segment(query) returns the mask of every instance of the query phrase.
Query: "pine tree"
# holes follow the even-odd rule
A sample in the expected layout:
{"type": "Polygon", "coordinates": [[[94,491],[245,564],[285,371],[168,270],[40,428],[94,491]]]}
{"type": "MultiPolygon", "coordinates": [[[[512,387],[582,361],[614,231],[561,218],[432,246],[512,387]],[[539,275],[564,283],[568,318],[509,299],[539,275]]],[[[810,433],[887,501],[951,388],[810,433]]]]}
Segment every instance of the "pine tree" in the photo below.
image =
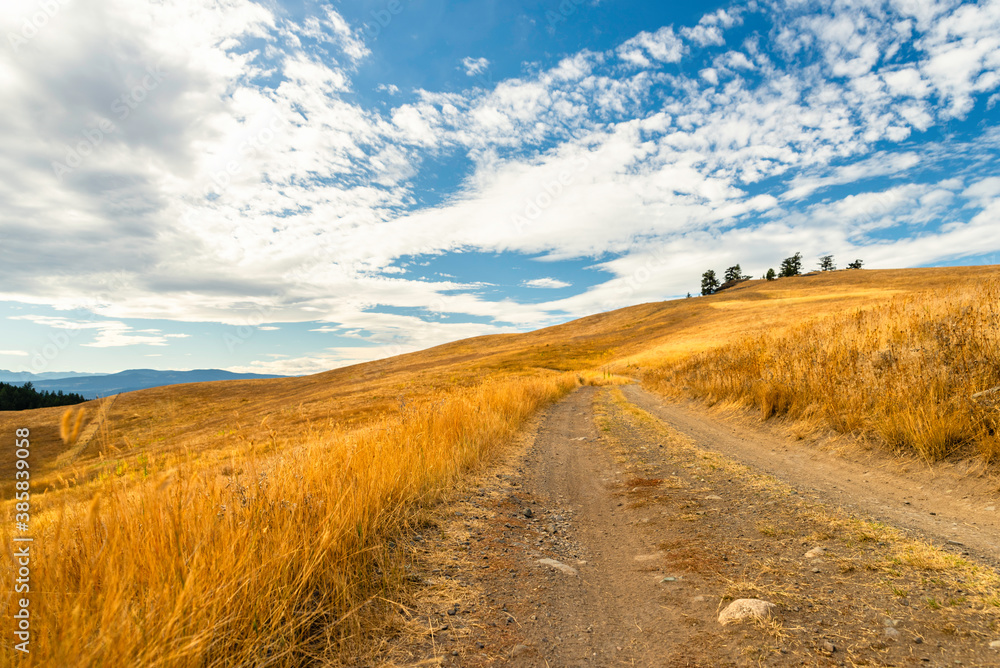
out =
{"type": "Polygon", "coordinates": [[[773,268],[769,268],[763,278],[768,281],[772,281],[776,279],[776,275],[773,268]]]}
{"type": "Polygon", "coordinates": [[[750,277],[743,276],[740,265],[736,264],[725,271],[724,278],[725,282],[743,280],[750,277]]]}
{"type": "Polygon", "coordinates": [[[834,255],[825,255],[820,258],[820,262],[819,267],[822,271],[832,271],[836,269],[834,262],[834,255]]]}
{"type": "Polygon", "coordinates": [[[863,264],[863,260],[858,259],[853,262],[849,263],[847,266],[848,269],[861,269],[863,264]]]}
{"type": "Polygon", "coordinates": [[[801,267],[802,255],[798,251],[796,254],[782,261],[779,277],[789,277],[801,275],[801,267]]]}
{"type": "Polygon", "coordinates": [[[714,271],[710,269],[705,272],[702,277],[701,290],[701,294],[705,296],[713,294],[718,288],[720,284],[714,271]]]}

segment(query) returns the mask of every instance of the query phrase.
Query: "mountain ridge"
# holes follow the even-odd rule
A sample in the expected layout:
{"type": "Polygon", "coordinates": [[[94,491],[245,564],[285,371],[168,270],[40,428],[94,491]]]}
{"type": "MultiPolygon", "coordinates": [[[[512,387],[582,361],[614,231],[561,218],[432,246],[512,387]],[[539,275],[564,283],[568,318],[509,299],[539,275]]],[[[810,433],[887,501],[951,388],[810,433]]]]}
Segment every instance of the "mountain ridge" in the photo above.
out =
{"type": "Polygon", "coordinates": [[[41,379],[30,379],[17,382],[30,382],[36,390],[75,392],[83,395],[88,399],[115,394],[171,385],[226,380],[245,380],[282,378],[282,376],[258,374],[236,373],[218,369],[200,369],[184,371],[145,369],[130,369],[116,373],[41,379]]]}

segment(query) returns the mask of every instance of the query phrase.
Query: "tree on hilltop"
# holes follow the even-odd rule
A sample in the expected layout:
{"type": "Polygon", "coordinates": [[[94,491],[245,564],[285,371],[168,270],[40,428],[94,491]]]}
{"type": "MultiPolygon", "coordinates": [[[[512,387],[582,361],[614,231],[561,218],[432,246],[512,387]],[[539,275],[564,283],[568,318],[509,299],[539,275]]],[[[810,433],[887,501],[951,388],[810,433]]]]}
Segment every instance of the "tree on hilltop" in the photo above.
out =
{"type": "Polygon", "coordinates": [[[769,268],[763,277],[766,281],[772,281],[776,279],[776,274],[773,268],[769,268]]]}
{"type": "Polygon", "coordinates": [[[825,255],[820,257],[820,262],[819,267],[821,271],[832,271],[836,269],[834,262],[834,255],[825,255]]]}
{"type": "Polygon", "coordinates": [[[858,259],[853,262],[849,263],[847,266],[848,269],[862,269],[863,261],[858,259]]]}
{"type": "Polygon", "coordinates": [[[743,275],[740,264],[729,267],[725,272],[724,277],[724,282],[746,280],[752,278],[749,276],[743,275]]]}
{"type": "Polygon", "coordinates": [[[797,252],[796,254],[783,260],[781,266],[779,277],[791,277],[800,275],[802,263],[802,256],[800,252],[797,252]]]}
{"type": "Polygon", "coordinates": [[[710,269],[705,272],[702,277],[701,290],[701,294],[705,296],[713,294],[718,288],[720,284],[714,271],[710,269]]]}

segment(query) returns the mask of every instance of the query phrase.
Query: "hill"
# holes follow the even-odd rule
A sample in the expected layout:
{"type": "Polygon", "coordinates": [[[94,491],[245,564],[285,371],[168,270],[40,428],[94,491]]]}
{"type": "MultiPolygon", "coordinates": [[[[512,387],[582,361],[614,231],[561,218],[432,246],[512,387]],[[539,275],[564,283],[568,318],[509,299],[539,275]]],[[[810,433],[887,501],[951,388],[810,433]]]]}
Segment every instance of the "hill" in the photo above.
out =
{"type": "MultiPolygon", "coordinates": [[[[408,401],[452,388],[467,387],[498,374],[522,376],[606,368],[637,375],[757,332],[777,333],[809,321],[871,307],[911,295],[928,295],[943,289],[974,289],[1000,274],[998,266],[880,270],[842,270],[773,281],[751,280],[712,296],[643,304],[594,315],[529,333],[483,336],[442,345],[431,349],[301,377],[222,381],[160,387],[122,394],[112,402],[84,404],[90,416],[100,415],[105,444],[136,456],[150,448],[162,453],[188,448],[226,448],[234,441],[268,441],[272,431],[290,442],[320,424],[347,427],[375,417],[399,413],[408,401]]],[[[35,435],[35,466],[46,467],[64,448],[58,436],[59,410],[43,408],[30,416],[35,435]]],[[[0,451],[0,481],[9,479],[14,457],[7,451],[0,451]]],[[[0,415],[0,430],[14,430],[29,415],[0,415]]],[[[76,461],[80,463],[99,457],[96,440],[76,461]]]]}
{"type": "MultiPolygon", "coordinates": [[[[940,402],[947,393],[990,382],[1000,364],[994,307],[984,296],[997,296],[1000,267],[970,267],[879,271],[840,271],[773,281],[747,281],[714,296],[637,305],[524,334],[477,337],[406,355],[303,377],[194,383],[145,389],[83,404],[86,422],[77,442],[64,443],[59,434],[63,408],[0,415],[0,431],[30,428],[31,533],[42,544],[55,546],[31,587],[64,595],[37,599],[32,614],[48,620],[32,656],[37,665],[115,665],[303,665],[352,652],[377,626],[407,578],[408,547],[425,508],[451,493],[458,481],[508,447],[530,417],[580,384],[623,383],[634,377],[665,395],[673,392],[760,407],[761,416],[786,415],[828,426],[873,398],[870,393],[825,393],[822,388],[867,385],[890,388],[894,401],[878,404],[880,420],[894,419],[916,432],[934,415],[953,422],[964,414],[934,409],[972,410],[965,402],[940,402]],[[913,368],[927,375],[916,384],[905,374],[913,368]],[[772,397],[775,405],[767,410],[755,403],[772,397]]],[[[0,448],[0,482],[9,495],[14,480],[15,450],[0,448]]],[[[839,425],[847,431],[871,428],[864,421],[839,425]]],[[[11,541],[13,528],[5,524],[1,540],[11,541]]],[[[11,579],[17,565],[10,560],[3,567],[11,579]]],[[[962,438],[987,438],[986,429],[962,438]]]]}

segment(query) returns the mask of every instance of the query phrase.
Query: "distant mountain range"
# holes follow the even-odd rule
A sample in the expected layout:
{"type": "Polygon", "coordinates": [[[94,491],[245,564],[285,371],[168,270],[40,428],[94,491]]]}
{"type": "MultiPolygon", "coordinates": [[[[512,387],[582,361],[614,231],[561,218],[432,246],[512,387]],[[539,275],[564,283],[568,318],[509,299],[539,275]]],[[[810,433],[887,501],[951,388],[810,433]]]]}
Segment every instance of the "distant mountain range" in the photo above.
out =
{"type": "Polygon", "coordinates": [[[47,372],[36,374],[28,372],[16,372],[0,369],[0,382],[11,383],[35,382],[43,380],[50,380],[66,378],[103,376],[108,374],[81,372],[47,372]]]}
{"type": "Polygon", "coordinates": [[[36,390],[60,391],[78,393],[89,399],[155,387],[187,383],[226,380],[277,378],[281,376],[254,374],[241,374],[215,369],[180,371],[141,369],[135,369],[112,374],[45,373],[41,374],[17,373],[0,370],[0,382],[19,383],[31,382],[36,390]]]}

